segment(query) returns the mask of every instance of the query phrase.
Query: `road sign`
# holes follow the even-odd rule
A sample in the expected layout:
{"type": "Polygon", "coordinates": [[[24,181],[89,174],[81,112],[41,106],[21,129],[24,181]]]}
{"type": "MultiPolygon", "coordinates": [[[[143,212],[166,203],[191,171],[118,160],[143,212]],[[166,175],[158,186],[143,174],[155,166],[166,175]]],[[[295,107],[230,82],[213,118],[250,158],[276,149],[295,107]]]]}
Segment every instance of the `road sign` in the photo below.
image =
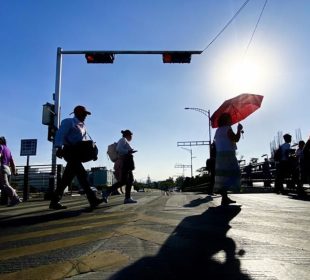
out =
{"type": "Polygon", "coordinates": [[[20,156],[31,156],[36,155],[37,145],[37,139],[22,139],[21,142],[21,147],[20,156]]]}

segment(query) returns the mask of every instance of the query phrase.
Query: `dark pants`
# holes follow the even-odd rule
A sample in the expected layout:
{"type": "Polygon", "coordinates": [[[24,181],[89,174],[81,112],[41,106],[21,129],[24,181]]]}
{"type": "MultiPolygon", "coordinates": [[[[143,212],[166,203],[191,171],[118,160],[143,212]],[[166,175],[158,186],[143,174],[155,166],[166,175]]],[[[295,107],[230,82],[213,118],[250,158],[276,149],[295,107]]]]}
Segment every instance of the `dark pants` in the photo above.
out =
{"type": "Polygon", "coordinates": [[[282,192],[284,191],[283,184],[286,178],[291,178],[292,172],[291,163],[288,161],[280,161],[279,166],[278,164],[277,172],[275,180],[275,192],[282,192]]]}
{"type": "Polygon", "coordinates": [[[74,177],[76,176],[80,185],[84,189],[87,196],[89,202],[91,203],[95,201],[96,197],[95,193],[91,190],[89,182],[88,183],[87,173],[81,162],[75,159],[71,159],[65,158],[67,162],[60,184],[56,184],[58,185],[56,189],[52,198],[52,202],[59,202],[62,197],[64,191],[66,187],[70,185],[74,177]]]}

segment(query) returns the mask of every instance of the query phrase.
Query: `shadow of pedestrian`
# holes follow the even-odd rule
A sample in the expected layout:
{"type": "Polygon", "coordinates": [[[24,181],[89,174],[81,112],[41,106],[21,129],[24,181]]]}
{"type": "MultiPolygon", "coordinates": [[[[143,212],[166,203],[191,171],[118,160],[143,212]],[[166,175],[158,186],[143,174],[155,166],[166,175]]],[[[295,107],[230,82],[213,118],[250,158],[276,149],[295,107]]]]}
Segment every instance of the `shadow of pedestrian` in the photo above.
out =
{"type": "MultiPolygon", "coordinates": [[[[138,280],[165,279],[190,279],[221,279],[250,280],[250,277],[240,270],[240,261],[236,253],[236,245],[233,239],[226,235],[230,227],[229,222],[240,212],[241,208],[237,206],[219,207],[211,207],[206,211],[200,215],[191,216],[186,218],[179,224],[171,235],[162,246],[157,255],[143,258],[113,275],[109,280],[132,279],[138,280]],[[214,258],[218,252],[223,252],[224,257],[220,258],[214,258]]],[[[244,254],[242,249],[239,255],[244,254]]]]}
{"type": "Polygon", "coordinates": [[[208,195],[204,198],[200,198],[190,201],[190,203],[184,205],[184,207],[196,207],[204,203],[207,203],[213,200],[213,199],[211,195],[208,195]]]}

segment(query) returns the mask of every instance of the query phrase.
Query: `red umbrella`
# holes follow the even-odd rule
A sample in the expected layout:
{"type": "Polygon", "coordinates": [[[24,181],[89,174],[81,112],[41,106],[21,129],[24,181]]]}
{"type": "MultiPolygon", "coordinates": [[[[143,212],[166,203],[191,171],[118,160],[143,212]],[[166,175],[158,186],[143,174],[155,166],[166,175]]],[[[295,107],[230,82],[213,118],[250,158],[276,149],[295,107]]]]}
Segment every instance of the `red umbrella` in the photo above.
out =
{"type": "Polygon", "coordinates": [[[232,124],[237,123],[244,119],[258,109],[261,105],[263,99],[262,95],[249,94],[245,93],[237,96],[231,99],[226,100],[213,114],[210,119],[211,119],[211,124],[213,128],[218,128],[218,120],[220,116],[224,113],[229,113],[232,119],[232,124]]]}

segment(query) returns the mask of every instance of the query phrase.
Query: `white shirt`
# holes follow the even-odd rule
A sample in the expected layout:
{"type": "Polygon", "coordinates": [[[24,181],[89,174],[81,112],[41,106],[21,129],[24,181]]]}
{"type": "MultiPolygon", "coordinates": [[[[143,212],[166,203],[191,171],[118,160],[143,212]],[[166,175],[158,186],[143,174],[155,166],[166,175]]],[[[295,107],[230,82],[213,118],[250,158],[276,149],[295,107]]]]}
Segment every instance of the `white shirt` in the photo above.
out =
{"type": "Polygon", "coordinates": [[[64,145],[71,145],[81,141],[87,140],[87,136],[86,128],[85,124],[75,117],[74,118],[70,118],[64,119],[61,123],[60,127],[56,133],[55,140],[55,147],[60,147],[64,145]]]}
{"type": "Polygon", "coordinates": [[[219,151],[235,151],[237,148],[235,142],[231,141],[229,137],[228,136],[228,130],[232,128],[229,126],[222,126],[224,127],[220,127],[216,130],[214,140],[215,140],[216,150],[219,151]]]}
{"type": "Polygon", "coordinates": [[[128,141],[125,137],[123,137],[118,141],[116,149],[117,151],[120,156],[128,154],[128,152],[132,150],[132,149],[128,141]]]}

